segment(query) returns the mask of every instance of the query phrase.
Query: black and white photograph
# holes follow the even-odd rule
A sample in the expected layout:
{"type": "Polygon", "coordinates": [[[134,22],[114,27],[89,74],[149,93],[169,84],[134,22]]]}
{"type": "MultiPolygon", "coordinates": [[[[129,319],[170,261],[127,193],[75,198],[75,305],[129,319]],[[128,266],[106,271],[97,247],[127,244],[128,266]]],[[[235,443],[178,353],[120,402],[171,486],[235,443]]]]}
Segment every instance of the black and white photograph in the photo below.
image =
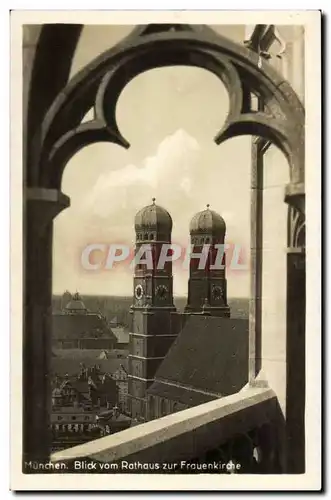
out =
{"type": "Polygon", "coordinates": [[[321,334],[319,306],[320,194],[320,11],[284,12],[106,12],[87,11],[19,12],[12,12],[12,111],[21,127],[12,132],[12,296],[11,392],[12,396],[12,489],[185,490],[318,490],[321,486],[321,334]]]}

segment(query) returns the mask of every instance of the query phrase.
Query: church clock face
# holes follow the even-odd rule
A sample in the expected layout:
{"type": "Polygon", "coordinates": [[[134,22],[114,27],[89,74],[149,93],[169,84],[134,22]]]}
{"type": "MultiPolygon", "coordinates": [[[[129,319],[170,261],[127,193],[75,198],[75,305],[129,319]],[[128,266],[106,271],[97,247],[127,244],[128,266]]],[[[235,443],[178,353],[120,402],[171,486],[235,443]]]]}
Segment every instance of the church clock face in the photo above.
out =
{"type": "Polygon", "coordinates": [[[223,292],[222,287],[215,285],[212,289],[212,295],[215,300],[219,300],[223,298],[223,292]]]}
{"type": "Polygon", "coordinates": [[[163,285],[159,285],[158,287],[157,285],[156,291],[157,297],[161,300],[166,300],[166,299],[168,295],[168,290],[167,286],[163,285]]]}
{"type": "Polygon", "coordinates": [[[135,287],[135,296],[137,300],[141,300],[143,298],[144,294],[144,290],[142,286],[142,284],[141,286],[140,284],[135,287]]]}

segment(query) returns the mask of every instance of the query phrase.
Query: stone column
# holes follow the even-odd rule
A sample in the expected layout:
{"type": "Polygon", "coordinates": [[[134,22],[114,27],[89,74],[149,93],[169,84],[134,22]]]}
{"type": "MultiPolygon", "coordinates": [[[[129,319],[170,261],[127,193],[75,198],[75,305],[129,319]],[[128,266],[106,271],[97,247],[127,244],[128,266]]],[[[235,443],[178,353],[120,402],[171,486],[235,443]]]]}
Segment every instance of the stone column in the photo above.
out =
{"type": "Polygon", "coordinates": [[[287,459],[287,473],[305,473],[305,398],[306,390],[305,385],[306,375],[305,371],[306,359],[305,350],[306,346],[305,333],[306,290],[305,255],[305,219],[303,213],[290,206],[289,211],[289,245],[287,253],[287,364],[286,411],[287,459]]]}
{"type": "Polygon", "coordinates": [[[264,140],[260,138],[256,138],[252,140],[251,172],[251,233],[250,268],[251,277],[250,290],[249,317],[249,384],[256,384],[256,378],[261,368],[261,327],[262,305],[262,273],[263,243],[263,155],[266,148],[269,144],[264,140]]]}
{"type": "Polygon", "coordinates": [[[43,26],[29,25],[22,26],[22,49],[23,93],[22,97],[23,111],[23,155],[24,169],[27,159],[27,135],[34,132],[28,129],[28,120],[29,102],[30,86],[33,70],[35,56],[38,44],[39,37],[43,26]]]}
{"type": "Polygon", "coordinates": [[[23,461],[38,460],[48,460],[50,452],[50,416],[51,402],[50,379],[52,299],[52,253],[53,219],[58,213],[69,205],[69,198],[55,190],[39,188],[28,188],[25,193],[24,206],[24,237],[23,290],[24,298],[23,327],[23,461]]]}

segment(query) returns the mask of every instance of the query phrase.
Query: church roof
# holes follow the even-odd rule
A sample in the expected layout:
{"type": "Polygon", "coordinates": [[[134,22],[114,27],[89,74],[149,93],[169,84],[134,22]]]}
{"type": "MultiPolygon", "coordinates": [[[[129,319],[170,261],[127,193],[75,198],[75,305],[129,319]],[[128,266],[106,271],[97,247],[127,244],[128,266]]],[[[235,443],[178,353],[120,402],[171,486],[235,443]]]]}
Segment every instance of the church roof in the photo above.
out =
{"type": "Polygon", "coordinates": [[[191,220],[189,229],[191,234],[210,233],[214,235],[225,235],[226,229],[226,225],[224,219],[216,212],[210,209],[208,204],[207,209],[197,213],[191,220]]]}
{"type": "Polygon", "coordinates": [[[186,404],[199,404],[215,398],[229,395],[237,392],[248,382],[248,320],[211,317],[212,316],[197,316],[193,315],[188,320],[185,326],[172,345],[156,374],[155,381],[148,390],[148,394],[154,394],[186,404]],[[196,394],[197,390],[201,394],[196,394]]]}
{"type": "Polygon", "coordinates": [[[153,203],[143,208],[136,214],[135,219],[135,229],[136,231],[153,229],[158,231],[167,233],[171,232],[172,228],[172,219],[169,213],[164,208],[160,206],[155,204],[155,198],[153,198],[153,203]]]}
{"type": "Polygon", "coordinates": [[[189,407],[196,406],[210,401],[219,397],[217,394],[213,394],[198,390],[193,390],[187,387],[170,384],[165,381],[156,380],[147,390],[148,394],[158,396],[168,400],[176,401],[188,406],[189,407]]]}
{"type": "Polygon", "coordinates": [[[80,314],[70,314],[56,313],[52,315],[52,339],[79,339],[95,337],[96,338],[108,338],[113,339],[116,344],[117,339],[108,325],[104,318],[97,314],[91,313],[82,315],[80,314]]]}

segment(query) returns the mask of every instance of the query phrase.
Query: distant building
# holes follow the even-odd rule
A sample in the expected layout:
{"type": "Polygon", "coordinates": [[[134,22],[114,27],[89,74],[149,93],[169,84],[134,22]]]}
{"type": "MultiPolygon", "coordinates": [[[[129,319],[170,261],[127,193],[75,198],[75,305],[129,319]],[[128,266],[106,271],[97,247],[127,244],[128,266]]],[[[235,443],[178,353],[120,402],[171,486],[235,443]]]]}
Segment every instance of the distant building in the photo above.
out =
{"type": "Polygon", "coordinates": [[[153,268],[149,270],[145,264],[137,263],[134,274],[134,292],[132,312],[132,330],[130,334],[129,373],[129,409],[133,420],[141,421],[152,419],[217,398],[237,392],[247,383],[248,363],[248,321],[230,319],[230,309],[227,302],[227,285],[225,271],[225,255],[218,256],[218,248],[224,248],[226,225],[223,218],[209,208],[195,215],[191,220],[190,229],[192,252],[190,260],[190,271],[187,302],[184,313],[177,312],[173,299],[173,280],[171,259],[162,266],[157,266],[163,244],[171,244],[172,219],[168,212],[156,204],[153,198],[153,203],[138,212],[135,219],[136,252],[140,251],[142,245],[150,245],[152,256],[153,268]],[[202,252],[206,252],[205,265],[200,269],[198,263],[202,252]]]}
{"type": "Polygon", "coordinates": [[[112,377],[116,382],[118,389],[118,402],[120,410],[125,413],[129,413],[128,398],[128,374],[127,370],[121,362],[119,367],[116,371],[112,373],[112,377]]]}
{"type": "Polygon", "coordinates": [[[61,310],[63,310],[65,309],[67,305],[72,299],[73,298],[71,293],[67,290],[63,293],[63,294],[61,298],[61,310]]]}
{"type": "Polygon", "coordinates": [[[117,327],[118,325],[118,320],[117,316],[115,316],[109,321],[109,325],[112,327],[117,327]]]}
{"type": "Polygon", "coordinates": [[[70,406],[52,408],[51,419],[52,443],[52,450],[54,451],[67,448],[73,446],[101,437],[100,429],[97,424],[96,415],[96,411],[91,408],[90,409],[72,405],[70,406]]]}
{"type": "Polygon", "coordinates": [[[83,350],[79,349],[53,349],[53,354],[51,362],[52,376],[53,381],[58,380],[63,380],[67,375],[70,380],[76,380],[83,366],[86,369],[97,366],[100,374],[104,374],[110,377],[115,381],[117,388],[117,397],[116,404],[120,407],[121,411],[128,413],[127,403],[128,385],[128,351],[113,350],[111,351],[88,349],[83,350]]]}
{"type": "Polygon", "coordinates": [[[62,378],[67,374],[70,376],[76,376],[80,372],[82,364],[86,368],[91,368],[96,365],[100,368],[100,373],[107,374],[113,374],[120,368],[121,364],[127,372],[128,370],[128,351],[114,350],[109,351],[93,349],[53,349],[53,353],[51,361],[51,372],[53,378],[57,376],[62,378]]]}
{"type": "Polygon", "coordinates": [[[62,380],[57,374],[54,379],[54,386],[52,394],[52,404],[53,408],[60,408],[72,405],[80,405],[86,407],[107,407],[108,404],[116,405],[118,401],[118,390],[116,382],[110,375],[103,373],[98,365],[87,367],[81,362],[79,373],[70,376],[67,372],[62,380]]]}
{"type": "Polygon", "coordinates": [[[61,301],[66,304],[63,310],[58,313],[53,313],[52,318],[52,345],[57,348],[68,349],[76,348],[81,349],[112,349],[116,347],[117,343],[117,339],[107,322],[106,318],[99,313],[90,312],[86,307],[78,292],[67,302],[69,292],[65,292],[63,296],[67,298],[61,301]]]}
{"type": "Polygon", "coordinates": [[[118,409],[118,384],[110,375],[103,373],[98,365],[87,367],[81,362],[79,371],[74,375],[67,374],[63,377],[56,375],[53,379],[52,402],[51,425],[53,436],[53,449],[59,449],[65,447],[70,443],[72,445],[81,443],[101,436],[101,430],[97,423],[97,415],[114,407],[118,409]]]}
{"type": "Polygon", "coordinates": [[[101,412],[96,418],[97,425],[99,428],[102,436],[104,436],[118,432],[130,427],[131,425],[131,418],[121,412],[119,407],[116,406],[111,409],[101,412]]]}
{"type": "Polygon", "coordinates": [[[130,338],[129,332],[126,328],[122,326],[117,325],[113,327],[112,326],[112,331],[115,336],[117,339],[117,346],[116,344],[117,349],[129,349],[129,336],[130,338]]]}

